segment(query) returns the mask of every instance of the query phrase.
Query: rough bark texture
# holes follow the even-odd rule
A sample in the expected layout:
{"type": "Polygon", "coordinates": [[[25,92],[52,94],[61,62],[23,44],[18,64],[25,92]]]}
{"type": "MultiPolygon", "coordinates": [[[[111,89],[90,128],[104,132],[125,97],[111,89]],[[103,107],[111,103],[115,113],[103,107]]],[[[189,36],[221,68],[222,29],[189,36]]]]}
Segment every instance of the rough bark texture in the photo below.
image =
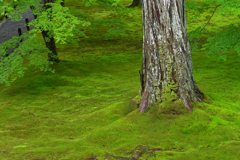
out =
{"type": "MultiPolygon", "coordinates": [[[[61,61],[59,60],[56,48],[55,39],[54,41],[54,37],[53,35],[50,39],[48,35],[48,33],[51,31],[42,31],[43,38],[47,47],[51,52],[52,50],[52,53],[48,53],[48,61],[52,61],[59,62],[61,61]],[[53,55],[56,55],[57,57],[57,59],[55,59],[51,56],[53,55]],[[46,38],[49,38],[50,40],[48,43],[46,40],[46,38]]],[[[55,3],[55,0],[43,0],[41,4],[44,4],[43,6],[44,10],[45,9],[51,8],[52,7],[48,5],[44,5],[47,3],[55,3]]],[[[36,9],[32,6],[29,7],[33,10],[36,9]]],[[[35,20],[37,17],[37,15],[34,15],[35,20]]],[[[62,6],[62,3],[61,4],[62,6]]],[[[51,17],[50,18],[51,20],[51,17]]]]}
{"type": "Polygon", "coordinates": [[[127,8],[129,8],[138,6],[142,6],[142,0],[133,0],[133,1],[131,5],[126,7],[127,8]]]}
{"type": "Polygon", "coordinates": [[[142,90],[140,96],[142,99],[139,108],[141,112],[145,112],[152,106],[157,103],[161,103],[165,101],[168,93],[171,93],[177,96],[187,108],[192,112],[192,104],[203,100],[204,96],[203,92],[201,92],[197,85],[193,75],[193,69],[190,42],[187,35],[187,31],[185,13],[185,0],[143,0],[142,8],[143,38],[143,55],[142,70],[140,76],[142,76],[141,86],[142,90]]]}

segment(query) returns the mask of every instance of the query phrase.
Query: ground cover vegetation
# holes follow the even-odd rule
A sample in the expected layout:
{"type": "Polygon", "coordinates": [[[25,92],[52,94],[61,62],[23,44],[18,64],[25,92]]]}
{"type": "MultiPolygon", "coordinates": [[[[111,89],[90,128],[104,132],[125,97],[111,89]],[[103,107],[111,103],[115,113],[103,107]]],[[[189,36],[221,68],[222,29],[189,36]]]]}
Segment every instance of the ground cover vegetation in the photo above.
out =
{"type": "MultiPolygon", "coordinates": [[[[195,79],[199,87],[203,92],[206,98],[195,106],[192,113],[186,112],[180,115],[170,112],[158,115],[150,109],[148,113],[140,113],[137,107],[137,98],[140,84],[138,71],[142,61],[142,9],[138,7],[132,8],[136,16],[128,17],[118,17],[114,10],[107,11],[104,7],[96,3],[88,7],[84,6],[87,1],[65,0],[65,6],[79,11],[78,16],[91,22],[90,27],[81,29],[88,37],[74,37],[82,40],[76,45],[56,43],[58,52],[61,62],[52,64],[51,68],[55,69],[55,73],[41,71],[33,67],[28,66],[29,60],[25,57],[23,64],[27,69],[23,77],[15,80],[10,86],[0,85],[0,159],[91,159],[117,159],[121,157],[134,157],[143,154],[137,159],[236,159],[240,156],[239,152],[240,146],[240,99],[239,95],[240,87],[239,65],[240,61],[236,48],[228,46],[235,44],[230,37],[225,37],[230,32],[237,36],[237,28],[228,24],[239,24],[239,15],[231,15],[231,7],[226,16],[211,15],[218,4],[213,8],[209,7],[195,18],[194,14],[198,8],[187,8],[188,4],[193,3],[197,6],[204,5],[205,1],[186,1],[187,30],[191,41],[192,47],[193,70],[195,79]],[[210,45],[216,45],[220,50],[228,49],[222,57],[220,51],[208,49],[201,50],[208,38],[217,35],[210,45]],[[200,34],[191,34],[196,28],[205,26],[205,30],[200,34]],[[209,57],[210,51],[217,56],[209,57]],[[224,43],[220,38],[225,38],[224,43]],[[208,16],[212,16],[210,22],[208,16]]],[[[43,36],[39,33],[34,37],[44,45],[43,36]]],[[[122,0],[121,2],[124,6],[128,6],[133,2],[129,0],[122,0]]],[[[46,54],[43,58],[48,59],[46,54]]]]}

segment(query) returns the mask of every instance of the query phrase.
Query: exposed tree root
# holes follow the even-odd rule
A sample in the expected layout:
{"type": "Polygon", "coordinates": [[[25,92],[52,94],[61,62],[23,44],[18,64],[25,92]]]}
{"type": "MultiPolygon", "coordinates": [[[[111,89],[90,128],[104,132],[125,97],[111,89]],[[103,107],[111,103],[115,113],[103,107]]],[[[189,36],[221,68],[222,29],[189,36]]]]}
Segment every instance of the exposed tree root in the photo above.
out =
{"type": "MultiPolygon", "coordinates": [[[[134,149],[130,152],[126,152],[126,150],[124,150],[125,154],[128,155],[132,155],[129,157],[123,157],[115,156],[111,155],[108,153],[105,154],[105,158],[109,160],[112,159],[112,158],[118,160],[136,160],[143,154],[147,152],[149,153],[149,155],[146,159],[146,160],[151,156],[153,155],[156,159],[156,154],[153,152],[158,151],[162,151],[162,149],[160,148],[156,148],[150,149],[148,145],[144,144],[145,145],[139,145],[134,149]],[[109,157],[110,159],[108,159],[109,157]],[[135,152],[137,153],[134,153],[135,152]]],[[[85,160],[98,160],[97,157],[93,156],[87,159],[85,160]]]]}

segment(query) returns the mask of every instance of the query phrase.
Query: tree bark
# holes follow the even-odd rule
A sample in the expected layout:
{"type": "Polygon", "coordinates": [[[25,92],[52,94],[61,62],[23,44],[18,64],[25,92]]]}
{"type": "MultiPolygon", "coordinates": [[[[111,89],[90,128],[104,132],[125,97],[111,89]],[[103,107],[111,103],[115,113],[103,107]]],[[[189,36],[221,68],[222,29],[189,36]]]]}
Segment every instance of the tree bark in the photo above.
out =
{"type": "MultiPolygon", "coordinates": [[[[53,36],[50,38],[48,34],[50,33],[48,32],[55,32],[53,31],[42,31],[43,38],[47,47],[51,52],[52,50],[52,53],[48,53],[48,61],[60,62],[60,60],[59,60],[56,48],[55,39],[54,41],[54,36],[53,36]],[[54,55],[58,57],[55,60],[52,56],[54,55]],[[46,40],[46,38],[49,38],[50,40],[48,43],[46,40]]],[[[41,2],[45,5],[43,5],[44,10],[45,9],[51,8],[51,6],[47,5],[44,4],[48,3],[55,3],[55,0],[44,0],[41,2]]],[[[31,10],[33,11],[35,8],[36,7],[30,6],[31,10]]],[[[34,15],[35,20],[37,17],[37,15],[34,15]]],[[[51,21],[51,16],[50,19],[51,21]]]]}
{"type": "Polygon", "coordinates": [[[131,5],[126,7],[127,8],[129,8],[138,6],[142,6],[142,0],[133,0],[133,1],[131,5]]]}
{"type": "Polygon", "coordinates": [[[187,30],[185,14],[185,0],[143,0],[142,8],[143,38],[143,51],[142,72],[140,73],[141,79],[141,93],[140,91],[141,102],[139,108],[141,112],[145,112],[155,104],[159,104],[167,100],[167,94],[172,93],[177,96],[177,97],[192,113],[192,104],[203,100],[204,96],[203,92],[201,92],[197,85],[193,75],[193,69],[190,42],[187,35],[187,30]]]}

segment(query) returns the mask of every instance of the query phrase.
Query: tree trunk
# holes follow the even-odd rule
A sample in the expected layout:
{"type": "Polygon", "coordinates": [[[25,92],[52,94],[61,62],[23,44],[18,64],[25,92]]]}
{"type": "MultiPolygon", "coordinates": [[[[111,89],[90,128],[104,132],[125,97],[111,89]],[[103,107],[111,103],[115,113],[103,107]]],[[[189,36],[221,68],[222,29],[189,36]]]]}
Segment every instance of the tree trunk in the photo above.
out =
{"type": "Polygon", "coordinates": [[[155,104],[159,104],[167,100],[169,93],[174,95],[183,103],[192,113],[192,104],[203,100],[204,96],[203,92],[201,92],[197,85],[193,75],[193,69],[190,42],[187,35],[187,31],[185,13],[185,0],[143,0],[142,8],[143,38],[143,58],[141,76],[141,91],[140,95],[141,101],[139,108],[141,112],[145,112],[155,104]]]}
{"type": "MultiPolygon", "coordinates": [[[[52,31],[42,31],[43,38],[47,47],[51,52],[52,50],[52,53],[48,53],[48,61],[52,61],[59,62],[61,61],[59,60],[56,48],[55,39],[54,41],[54,36],[53,36],[50,38],[48,34],[50,34],[48,33],[52,31]],[[54,55],[58,57],[55,59],[51,56],[55,56],[54,55]],[[47,42],[46,39],[50,39],[51,40],[47,42]]],[[[42,7],[45,9],[51,8],[51,6],[47,5],[44,4],[48,3],[55,3],[55,0],[43,0],[43,2],[41,2],[45,5],[42,7]]],[[[35,8],[36,7],[30,6],[31,10],[33,11],[35,8]]],[[[37,17],[37,15],[34,15],[35,20],[37,17]]],[[[51,21],[51,16],[50,19],[51,21]]],[[[54,32],[53,30],[52,32],[54,32]]]]}
{"type": "Polygon", "coordinates": [[[138,6],[142,6],[142,0],[133,0],[133,1],[131,5],[126,7],[127,8],[129,8],[138,6]]]}

